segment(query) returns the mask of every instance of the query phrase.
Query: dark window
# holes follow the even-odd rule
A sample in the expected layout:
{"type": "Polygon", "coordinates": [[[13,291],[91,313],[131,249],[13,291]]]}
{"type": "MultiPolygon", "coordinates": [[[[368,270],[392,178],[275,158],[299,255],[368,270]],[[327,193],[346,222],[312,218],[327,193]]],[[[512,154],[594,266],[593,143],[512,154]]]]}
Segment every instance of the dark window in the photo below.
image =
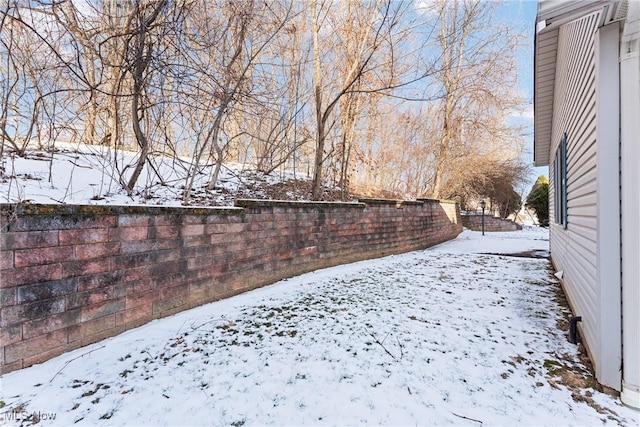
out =
{"type": "Polygon", "coordinates": [[[566,230],[567,226],[567,136],[565,132],[556,151],[554,162],[554,218],[556,223],[562,225],[566,230]]]}

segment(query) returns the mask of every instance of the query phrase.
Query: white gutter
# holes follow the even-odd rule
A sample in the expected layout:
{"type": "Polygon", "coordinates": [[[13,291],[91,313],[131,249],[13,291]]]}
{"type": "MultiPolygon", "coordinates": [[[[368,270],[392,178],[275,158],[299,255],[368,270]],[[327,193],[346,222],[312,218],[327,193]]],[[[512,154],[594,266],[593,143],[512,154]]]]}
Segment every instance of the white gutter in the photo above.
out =
{"type": "Polygon", "coordinates": [[[640,262],[640,222],[637,218],[640,207],[640,182],[638,168],[640,161],[640,90],[640,1],[630,1],[620,48],[621,171],[621,205],[622,269],[622,325],[623,365],[621,401],[628,406],[640,411],[640,262]]]}
{"type": "MultiPolygon", "coordinates": [[[[609,8],[621,0],[540,0],[538,9],[537,22],[544,22],[544,29],[552,29],[594,12],[609,8]]],[[[602,16],[606,16],[605,12],[602,16]]]]}

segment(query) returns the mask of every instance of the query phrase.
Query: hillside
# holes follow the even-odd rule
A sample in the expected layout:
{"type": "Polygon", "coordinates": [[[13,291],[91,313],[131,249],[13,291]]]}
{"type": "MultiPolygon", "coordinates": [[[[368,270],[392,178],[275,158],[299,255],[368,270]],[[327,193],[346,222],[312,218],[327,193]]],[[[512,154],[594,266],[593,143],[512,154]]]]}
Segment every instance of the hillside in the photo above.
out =
{"type": "MultiPolygon", "coordinates": [[[[182,206],[187,176],[188,159],[153,156],[143,171],[133,192],[129,196],[119,182],[118,164],[132,164],[137,153],[122,151],[115,152],[106,146],[73,145],[56,143],[56,151],[30,150],[24,158],[12,154],[3,156],[0,165],[0,203],[89,204],[120,205],[149,205],[182,206]]],[[[287,170],[277,170],[268,175],[237,163],[225,163],[222,168],[215,187],[212,191],[206,188],[212,168],[211,164],[203,167],[198,171],[187,205],[192,206],[232,206],[235,199],[242,198],[254,199],[309,200],[311,189],[311,180],[307,175],[287,170]]],[[[323,200],[340,200],[340,190],[325,186],[323,200]]],[[[347,200],[355,200],[352,195],[347,200]]]]}

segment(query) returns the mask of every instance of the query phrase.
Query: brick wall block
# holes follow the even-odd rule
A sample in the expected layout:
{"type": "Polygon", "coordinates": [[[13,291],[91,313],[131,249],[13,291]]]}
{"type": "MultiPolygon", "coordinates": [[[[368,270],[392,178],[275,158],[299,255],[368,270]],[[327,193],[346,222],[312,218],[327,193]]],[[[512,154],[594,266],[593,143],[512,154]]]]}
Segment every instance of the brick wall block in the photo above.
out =
{"type": "Polygon", "coordinates": [[[81,292],[102,287],[106,287],[128,281],[124,279],[125,275],[125,270],[113,270],[110,263],[110,270],[106,272],[86,275],[81,276],[77,278],[77,291],[81,292]]]}
{"type": "Polygon", "coordinates": [[[67,309],[71,309],[97,305],[97,304],[105,302],[112,299],[116,299],[126,295],[118,294],[117,290],[121,289],[123,287],[112,285],[114,286],[104,287],[83,292],[75,293],[67,297],[67,309]]]}
{"type": "Polygon", "coordinates": [[[67,341],[67,330],[59,330],[30,339],[25,340],[5,346],[5,356],[4,363],[10,363],[39,354],[66,345],[67,341]]]}
{"type": "Polygon", "coordinates": [[[121,312],[116,313],[116,325],[124,325],[128,328],[136,322],[144,319],[148,321],[152,319],[152,303],[151,302],[139,305],[132,308],[129,308],[121,312]]]}
{"type": "Polygon", "coordinates": [[[125,304],[127,310],[136,307],[144,305],[151,305],[157,298],[158,291],[154,289],[149,289],[140,291],[127,295],[126,300],[126,306],[125,304]]]}
{"type": "Polygon", "coordinates": [[[14,263],[16,268],[27,267],[38,265],[51,264],[59,262],[73,260],[74,258],[74,251],[72,246],[61,246],[57,247],[39,248],[17,250],[14,251],[14,263]]]}
{"type": "Polygon", "coordinates": [[[209,246],[211,238],[205,234],[194,236],[186,236],[182,238],[183,247],[186,247],[209,246]]]}
{"type": "Polygon", "coordinates": [[[17,304],[17,286],[12,288],[0,288],[0,307],[3,307],[17,304]]]}
{"type": "Polygon", "coordinates": [[[0,341],[3,346],[17,342],[19,342],[23,340],[22,328],[22,324],[18,323],[18,324],[7,325],[0,328],[0,341]]]}
{"type": "Polygon", "coordinates": [[[196,215],[186,214],[183,216],[182,223],[184,225],[203,224],[207,222],[208,215],[196,215]]]}
{"type": "Polygon", "coordinates": [[[4,232],[0,233],[0,250],[9,250],[33,248],[53,247],[59,245],[59,234],[58,230],[51,230],[47,231],[19,232],[4,232]]]}
{"type": "Polygon", "coordinates": [[[9,325],[21,323],[26,320],[44,317],[54,314],[64,312],[66,304],[64,297],[55,298],[17,305],[4,307],[0,308],[0,327],[5,327],[9,325]]]}
{"type": "Polygon", "coordinates": [[[173,286],[169,286],[159,289],[159,299],[165,299],[181,295],[187,295],[189,288],[189,283],[180,283],[173,286]]]}
{"type": "Polygon", "coordinates": [[[208,236],[197,236],[199,237],[189,238],[191,237],[184,238],[183,242],[180,248],[181,256],[182,258],[186,258],[192,256],[203,256],[208,255],[212,253],[212,246],[204,242],[208,240],[208,236]],[[197,245],[193,239],[201,239],[197,245]]]}
{"type": "Polygon", "coordinates": [[[178,249],[180,249],[182,245],[182,239],[178,238],[173,238],[169,239],[160,239],[156,240],[156,243],[155,250],[178,249]]]}
{"type": "Polygon", "coordinates": [[[82,244],[74,246],[75,259],[80,260],[99,258],[116,255],[120,252],[120,242],[107,242],[103,243],[82,244]]]}
{"type": "Polygon", "coordinates": [[[157,241],[153,240],[136,240],[132,241],[121,241],[120,254],[134,254],[155,251],[157,248],[157,241]]]}
{"type": "Polygon", "coordinates": [[[5,288],[19,285],[36,283],[41,282],[62,279],[62,266],[59,264],[50,264],[48,265],[10,269],[2,271],[2,279],[0,282],[0,288],[5,288]]]}
{"type": "Polygon", "coordinates": [[[186,296],[186,304],[191,308],[197,307],[206,303],[209,302],[210,294],[206,289],[197,289],[189,292],[186,296]]]}
{"type": "MultiPolygon", "coordinates": [[[[208,247],[212,254],[216,255],[221,254],[237,253],[244,252],[248,248],[252,246],[245,241],[240,240],[235,236],[234,236],[226,242],[213,245],[211,245],[208,247]]],[[[258,240],[253,241],[253,245],[259,244],[262,246],[270,246],[272,247],[276,245],[279,240],[274,238],[269,240],[264,239],[258,240]]]]}
{"type": "Polygon", "coordinates": [[[48,282],[44,282],[32,285],[24,285],[17,288],[17,302],[20,304],[27,303],[35,301],[48,299],[74,293],[77,289],[77,278],[68,278],[48,282]]]}
{"type": "Polygon", "coordinates": [[[165,226],[159,226],[155,226],[149,227],[148,232],[148,237],[151,239],[157,239],[176,238],[180,236],[180,227],[175,225],[165,226]]]}
{"type": "Polygon", "coordinates": [[[245,223],[214,223],[210,224],[207,224],[205,234],[218,234],[223,233],[228,235],[229,234],[238,233],[244,231],[245,227],[245,223]]]}
{"type": "Polygon", "coordinates": [[[120,299],[111,300],[93,305],[84,307],[82,309],[80,321],[85,322],[102,317],[112,315],[125,309],[125,298],[118,298],[120,299]]]}
{"type": "Polygon", "coordinates": [[[145,266],[151,263],[152,254],[148,252],[139,253],[127,254],[122,255],[113,257],[110,260],[111,270],[120,269],[130,269],[145,266]]]}
{"type": "Polygon", "coordinates": [[[25,359],[21,359],[11,363],[5,363],[3,354],[4,353],[0,352],[0,357],[2,365],[0,367],[0,375],[5,375],[3,374],[7,373],[27,367],[27,366],[23,365],[23,360],[25,359]]]}
{"type": "Polygon", "coordinates": [[[151,219],[150,225],[157,226],[178,226],[182,225],[183,215],[169,215],[157,214],[159,215],[154,215],[151,219]]]}
{"type": "Polygon", "coordinates": [[[152,253],[152,258],[153,262],[158,263],[163,263],[173,261],[177,261],[181,259],[181,253],[180,249],[172,249],[168,250],[157,250],[152,253]]]}
{"type": "Polygon", "coordinates": [[[59,237],[60,245],[78,245],[96,243],[100,243],[109,241],[110,233],[110,228],[96,228],[94,229],[82,229],[60,230],[59,233],[59,237]]]}
{"type": "Polygon", "coordinates": [[[103,331],[114,328],[116,325],[116,314],[114,313],[104,316],[100,317],[80,323],[79,331],[79,335],[81,339],[92,336],[103,331]]]}
{"type": "MultiPolygon", "coordinates": [[[[151,282],[156,289],[173,286],[178,283],[190,280],[187,276],[187,272],[182,271],[178,271],[171,274],[158,275],[151,277],[151,282]]],[[[202,270],[193,270],[196,271],[204,271],[202,270]]],[[[205,271],[208,269],[204,269],[205,271]]]]}
{"type": "Polygon", "coordinates": [[[180,231],[181,235],[181,236],[185,237],[194,236],[201,236],[205,231],[205,225],[203,224],[191,224],[187,225],[183,225],[183,226],[180,231]]]}
{"type": "Polygon", "coordinates": [[[158,300],[153,303],[153,315],[159,315],[168,312],[175,313],[172,310],[182,306],[187,305],[186,298],[184,295],[178,295],[170,298],[158,300]]]}
{"type": "Polygon", "coordinates": [[[110,240],[113,241],[127,242],[132,241],[144,240],[148,238],[148,227],[120,227],[122,228],[111,229],[110,240]]]}
{"type": "Polygon", "coordinates": [[[118,216],[117,223],[117,227],[128,227],[145,228],[150,224],[150,219],[149,215],[132,215],[122,214],[118,216]]]}
{"type": "Polygon", "coordinates": [[[81,309],[78,309],[67,311],[42,318],[28,321],[23,324],[23,338],[28,339],[72,326],[78,323],[81,315],[81,309]]]}
{"type": "Polygon", "coordinates": [[[212,256],[205,257],[195,257],[187,259],[187,268],[190,270],[199,269],[213,265],[215,262],[215,258],[212,256]]]}
{"type": "Polygon", "coordinates": [[[92,344],[97,343],[107,338],[112,337],[121,333],[125,331],[126,329],[124,325],[121,325],[113,327],[92,335],[83,336],[81,342],[81,346],[86,346],[92,344]]]}
{"type": "Polygon", "coordinates": [[[5,270],[10,269],[14,267],[14,255],[13,251],[1,251],[0,254],[0,270],[5,270]]]}
{"type": "Polygon", "coordinates": [[[60,230],[84,229],[97,228],[110,228],[116,226],[116,217],[108,215],[91,216],[73,215],[45,215],[39,216],[26,215],[20,216],[10,222],[9,227],[9,231],[37,231],[60,230]]]}
{"type": "Polygon", "coordinates": [[[109,258],[100,258],[98,259],[94,259],[66,262],[62,264],[62,277],[65,278],[83,276],[89,274],[93,274],[106,272],[110,270],[111,262],[109,258]]]}
{"type": "Polygon", "coordinates": [[[149,268],[149,273],[150,277],[155,278],[159,278],[176,273],[180,273],[187,270],[187,260],[181,259],[175,261],[165,262],[158,264],[151,265],[149,268]]]}

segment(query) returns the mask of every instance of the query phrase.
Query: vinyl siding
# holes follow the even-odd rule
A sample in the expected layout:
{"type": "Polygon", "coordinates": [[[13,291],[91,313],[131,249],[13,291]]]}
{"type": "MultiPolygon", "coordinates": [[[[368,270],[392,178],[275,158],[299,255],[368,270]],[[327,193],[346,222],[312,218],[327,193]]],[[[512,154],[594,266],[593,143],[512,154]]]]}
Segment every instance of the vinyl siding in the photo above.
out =
{"type": "MultiPolygon", "coordinates": [[[[618,29],[617,24],[598,29],[599,17],[598,12],[561,26],[558,33],[558,53],[556,64],[553,117],[549,158],[553,159],[563,135],[567,133],[567,228],[552,222],[550,245],[554,266],[563,272],[563,284],[574,314],[582,317],[581,331],[583,339],[596,370],[596,376],[601,383],[617,390],[621,388],[620,364],[621,360],[620,265],[619,183],[615,178],[619,173],[618,154],[619,137],[618,100],[618,69],[616,53],[618,29]]],[[[551,185],[550,218],[554,218],[555,195],[554,162],[550,166],[551,185]]]]}
{"type": "MultiPolygon", "coordinates": [[[[567,156],[567,229],[552,222],[550,245],[553,262],[556,268],[563,271],[563,280],[566,293],[575,315],[582,316],[582,337],[588,348],[595,366],[599,365],[598,306],[597,253],[597,184],[596,82],[595,69],[595,34],[600,13],[595,13],[559,27],[554,96],[554,106],[550,155],[552,160],[565,131],[568,137],[567,156]]],[[[553,211],[555,194],[551,191],[550,207],[553,211]]],[[[554,164],[550,163],[550,176],[553,181],[554,164]]],[[[552,211],[549,218],[555,218],[552,211]]],[[[554,181],[549,187],[554,189],[554,181]]]]}

